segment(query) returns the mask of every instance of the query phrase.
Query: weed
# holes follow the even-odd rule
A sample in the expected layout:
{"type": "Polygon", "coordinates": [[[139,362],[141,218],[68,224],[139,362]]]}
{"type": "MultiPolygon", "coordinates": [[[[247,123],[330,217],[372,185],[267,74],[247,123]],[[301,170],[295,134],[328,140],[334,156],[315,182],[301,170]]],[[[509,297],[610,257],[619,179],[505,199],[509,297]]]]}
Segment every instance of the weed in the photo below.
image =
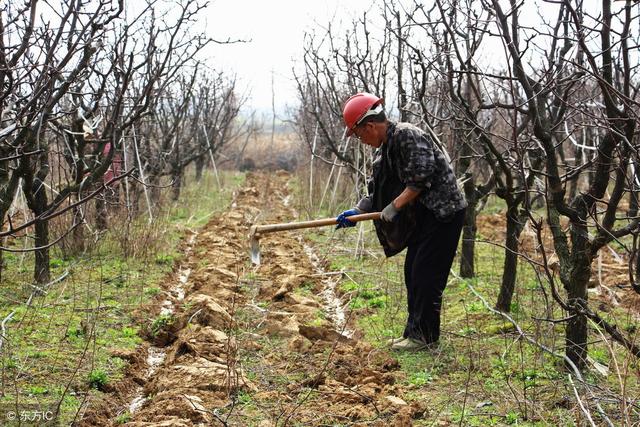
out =
{"type": "Polygon", "coordinates": [[[340,289],[344,292],[350,292],[354,291],[358,289],[358,284],[350,280],[349,280],[342,283],[340,285],[340,289]]]}
{"type": "Polygon", "coordinates": [[[518,419],[519,419],[518,413],[514,412],[508,412],[505,416],[505,423],[509,425],[513,425],[518,423],[518,419]]]}
{"type": "Polygon", "coordinates": [[[61,267],[65,265],[65,261],[61,259],[57,258],[52,258],[49,264],[51,268],[56,268],[61,267]]]}
{"type": "Polygon", "coordinates": [[[127,338],[133,338],[137,336],[137,329],[135,328],[127,327],[123,327],[121,331],[122,337],[127,338]]]}
{"type": "Polygon", "coordinates": [[[109,379],[108,375],[103,369],[97,369],[90,372],[88,376],[88,382],[90,387],[99,390],[104,390],[104,387],[109,383],[109,379]]]}
{"type": "Polygon", "coordinates": [[[589,351],[590,356],[595,360],[600,363],[604,364],[608,364],[609,362],[609,354],[607,350],[602,348],[591,348],[589,351]]]}
{"type": "Polygon", "coordinates": [[[240,404],[244,405],[248,405],[252,403],[253,401],[252,396],[249,394],[243,391],[239,391],[237,395],[237,400],[240,404]]]}
{"type": "Polygon", "coordinates": [[[540,374],[537,370],[533,369],[525,369],[520,375],[520,379],[523,383],[525,388],[531,388],[537,386],[537,380],[540,376],[540,374]]]}
{"type": "Polygon", "coordinates": [[[27,388],[27,392],[31,395],[41,395],[48,394],[48,390],[46,387],[42,386],[31,386],[27,388]]]}
{"type": "Polygon", "coordinates": [[[174,317],[170,314],[161,314],[153,321],[150,328],[152,336],[156,337],[158,333],[163,329],[174,322],[174,317]]]}
{"type": "Polygon", "coordinates": [[[308,324],[311,326],[319,327],[325,324],[326,322],[326,317],[325,313],[321,310],[317,310],[315,316],[308,324]]]}
{"type": "Polygon", "coordinates": [[[74,328],[69,328],[67,335],[68,338],[79,338],[83,336],[84,336],[84,332],[82,328],[80,327],[72,327],[74,328]]]}
{"type": "Polygon", "coordinates": [[[35,359],[42,359],[46,357],[47,356],[47,352],[43,351],[34,351],[30,353],[29,352],[29,357],[35,359]]]}
{"type": "Polygon", "coordinates": [[[408,379],[408,383],[418,387],[423,386],[433,381],[433,377],[430,372],[424,371],[419,371],[421,372],[412,373],[408,379]]]}
{"type": "Polygon", "coordinates": [[[476,328],[470,326],[466,326],[459,330],[459,334],[466,337],[467,336],[469,336],[477,334],[477,332],[476,328]]]}
{"type": "Polygon", "coordinates": [[[167,254],[162,254],[157,256],[156,256],[155,260],[154,260],[156,264],[163,265],[173,265],[175,261],[175,257],[173,255],[167,254]]]}
{"type": "Polygon", "coordinates": [[[302,291],[312,292],[315,287],[315,285],[313,282],[309,281],[303,281],[299,287],[299,289],[304,290],[302,291]]]}
{"type": "Polygon", "coordinates": [[[119,425],[120,424],[125,424],[131,421],[131,414],[127,411],[119,415],[115,418],[115,423],[119,425]]]}
{"type": "Polygon", "coordinates": [[[484,306],[481,302],[477,301],[476,301],[469,303],[466,307],[467,311],[471,313],[476,312],[481,312],[485,310],[484,306]]]}
{"type": "Polygon", "coordinates": [[[4,365],[6,369],[17,369],[19,366],[17,362],[13,359],[9,359],[5,361],[5,365],[4,365]]]}
{"type": "Polygon", "coordinates": [[[161,289],[158,287],[147,287],[149,288],[145,288],[144,293],[148,296],[154,296],[160,293],[161,289]]]}

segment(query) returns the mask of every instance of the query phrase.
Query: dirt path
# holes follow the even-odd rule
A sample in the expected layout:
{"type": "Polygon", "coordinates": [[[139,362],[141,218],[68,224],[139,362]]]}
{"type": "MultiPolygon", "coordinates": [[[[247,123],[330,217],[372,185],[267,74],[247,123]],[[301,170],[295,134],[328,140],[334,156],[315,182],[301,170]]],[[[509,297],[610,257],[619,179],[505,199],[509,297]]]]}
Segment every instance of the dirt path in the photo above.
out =
{"type": "Polygon", "coordinates": [[[82,422],[87,425],[111,425],[118,416],[130,426],[257,425],[261,426],[354,424],[359,425],[411,425],[411,418],[425,409],[401,400],[405,391],[398,384],[397,361],[386,352],[375,349],[358,339],[335,291],[338,276],[325,274],[323,263],[310,245],[293,233],[272,234],[261,239],[262,266],[251,267],[248,256],[248,228],[254,223],[289,221],[296,213],[288,206],[291,196],[287,190],[289,176],[285,174],[249,175],[245,187],[238,193],[230,209],[210,222],[185,249],[186,259],[155,304],[148,333],[150,343],[141,351],[124,355],[131,363],[125,379],[115,386],[108,400],[94,404],[82,422]]]}

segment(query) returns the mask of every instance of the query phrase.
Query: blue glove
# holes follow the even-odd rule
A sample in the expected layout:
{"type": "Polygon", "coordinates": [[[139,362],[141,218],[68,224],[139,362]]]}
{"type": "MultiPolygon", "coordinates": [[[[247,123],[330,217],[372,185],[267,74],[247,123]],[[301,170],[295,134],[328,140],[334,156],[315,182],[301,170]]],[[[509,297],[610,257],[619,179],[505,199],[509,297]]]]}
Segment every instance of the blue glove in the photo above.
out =
{"type": "Polygon", "coordinates": [[[362,212],[355,208],[344,211],[336,218],[338,225],[337,223],[336,229],[343,228],[352,227],[356,225],[356,223],[351,221],[347,219],[347,217],[361,213],[362,212]]]}

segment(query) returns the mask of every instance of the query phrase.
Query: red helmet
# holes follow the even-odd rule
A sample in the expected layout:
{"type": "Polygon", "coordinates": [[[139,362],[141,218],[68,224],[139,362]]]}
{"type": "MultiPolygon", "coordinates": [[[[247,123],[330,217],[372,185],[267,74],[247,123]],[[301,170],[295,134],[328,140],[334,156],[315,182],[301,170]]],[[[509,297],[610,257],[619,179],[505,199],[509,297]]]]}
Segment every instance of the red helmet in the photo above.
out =
{"type": "Polygon", "coordinates": [[[364,92],[360,92],[350,97],[345,103],[343,107],[343,117],[347,130],[346,135],[349,136],[353,133],[353,129],[357,126],[362,119],[368,115],[367,113],[371,110],[384,102],[384,100],[372,94],[364,92]]]}

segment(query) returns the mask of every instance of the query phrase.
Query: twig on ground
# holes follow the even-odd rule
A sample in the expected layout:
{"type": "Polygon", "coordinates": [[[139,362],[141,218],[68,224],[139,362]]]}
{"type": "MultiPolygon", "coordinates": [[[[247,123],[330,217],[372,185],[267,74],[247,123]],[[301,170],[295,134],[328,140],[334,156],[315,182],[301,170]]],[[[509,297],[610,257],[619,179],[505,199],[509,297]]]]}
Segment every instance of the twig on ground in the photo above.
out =
{"type": "Polygon", "coordinates": [[[574,394],[579,405],[583,413],[584,413],[592,427],[596,427],[596,426],[589,412],[585,407],[583,404],[579,394],[573,380],[572,376],[569,373],[568,377],[569,381],[573,389],[574,394]]]}

